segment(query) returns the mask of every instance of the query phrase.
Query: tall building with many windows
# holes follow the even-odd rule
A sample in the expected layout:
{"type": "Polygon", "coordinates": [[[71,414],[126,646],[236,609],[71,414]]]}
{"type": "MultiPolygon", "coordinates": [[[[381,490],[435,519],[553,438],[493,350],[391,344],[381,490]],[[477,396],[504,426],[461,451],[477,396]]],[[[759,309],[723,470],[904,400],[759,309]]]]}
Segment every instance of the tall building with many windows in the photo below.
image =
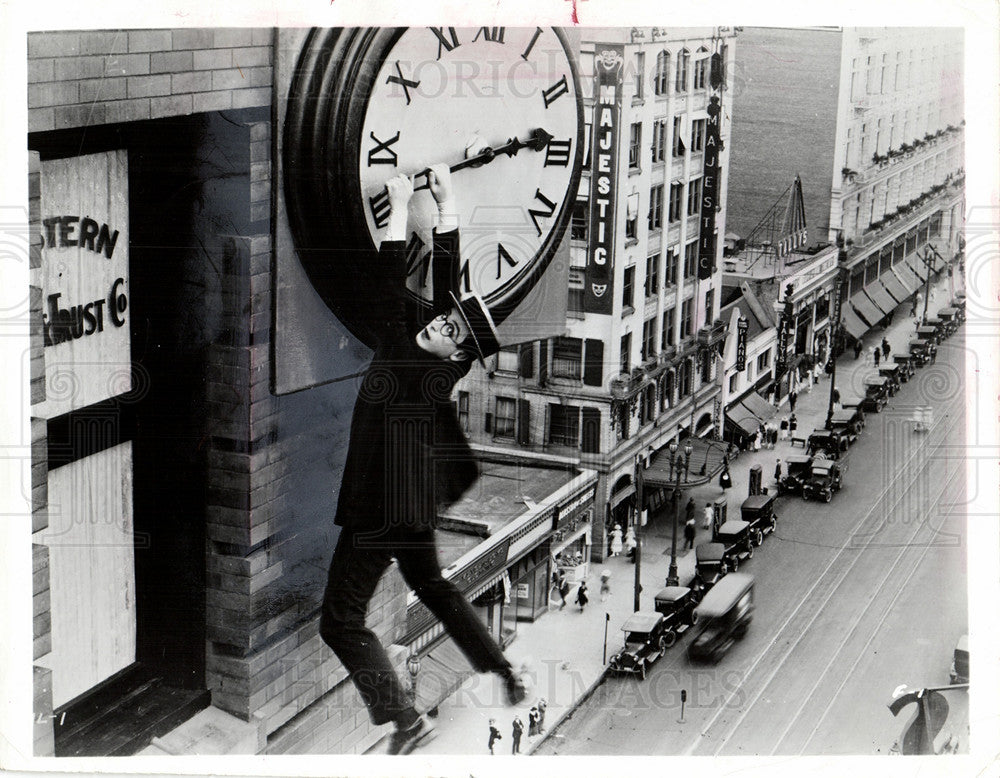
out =
{"type": "Polygon", "coordinates": [[[820,228],[812,237],[834,243],[840,248],[839,267],[843,330],[857,339],[918,291],[930,272],[940,272],[960,257],[964,205],[963,33],[960,28],[851,28],[797,29],[747,28],[741,33],[733,107],[733,150],[731,166],[732,227],[745,235],[773,204],[789,181],[801,174],[807,220],[820,228]]]}
{"type": "Polygon", "coordinates": [[[581,75],[587,131],[585,167],[571,230],[570,283],[565,336],[505,349],[482,371],[473,371],[458,388],[459,412],[473,441],[483,448],[517,449],[518,456],[568,460],[600,472],[595,507],[605,510],[605,522],[594,521],[592,547],[595,560],[606,552],[605,531],[616,522],[626,527],[632,515],[636,459],[647,461],[674,439],[713,436],[721,427],[716,355],[725,336],[725,325],[719,318],[722,238],[725,234],[730,95],[728,79],[734,48],[731,28],[684,28],[582,29],[581,75]]]}

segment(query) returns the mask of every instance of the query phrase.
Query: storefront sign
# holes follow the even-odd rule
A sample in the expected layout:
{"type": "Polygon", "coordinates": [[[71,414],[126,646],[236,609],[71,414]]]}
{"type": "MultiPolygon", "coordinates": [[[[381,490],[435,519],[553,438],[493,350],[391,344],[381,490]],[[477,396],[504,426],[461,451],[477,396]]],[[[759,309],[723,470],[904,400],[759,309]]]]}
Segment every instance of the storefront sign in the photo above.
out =
{"type": "Polygon", "coordinates": [[[113,397],[131,389],[131,368],[129,310],[128,164],[126,151],[121,150],[41,162],[41,212],[40,227],[43,273],[42,323],[47,387],[46,417],[51,418],[113,397]]]}
{"type": "Polygon", "coordinates": [[[737,344],[736,371],[743,371],[746,366],[747,334],[749,325],[746,317],[741,316],[738,320],[737,327],[737,344]]]}
{"type": "Polygon", "coordinates": [[[721,110],[719,97],[713,94],[710,98],[706,131],[703,167],[700,237],[699,243],[698,280],[710,279],[715,267],[716,245],[716,215],[719,202],[719,189],[720,181],[719,158],[721,150],[720,126],[721,110]]]}
{"type": "Polygon", "coordinates": [[[614,245],[615,201],[613,189],[617,173],[624,46],[601,46],[595,57],[595,103],[593,120],[592,157],[592,173],[588,245],[585,270],[584,311],[590,313],[611,314],[613,309],[612,272],[614,245]]]}

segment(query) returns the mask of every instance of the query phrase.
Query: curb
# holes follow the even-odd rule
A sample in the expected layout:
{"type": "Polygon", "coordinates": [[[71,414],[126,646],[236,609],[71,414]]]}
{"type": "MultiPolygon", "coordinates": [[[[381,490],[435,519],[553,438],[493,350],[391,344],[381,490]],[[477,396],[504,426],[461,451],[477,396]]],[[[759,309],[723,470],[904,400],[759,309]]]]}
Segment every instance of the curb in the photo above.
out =
{"type": "Polygon", "coordinates": [[[606,665],[601,671],[597,677],[579,697],[557,718],[552,726],[546,729],[545,733],[533,743],[524,755],[531,756],[544,743],[553,736],[553,734],[593,693],[596,689],[603,681],[607,672],[606,665]]]}

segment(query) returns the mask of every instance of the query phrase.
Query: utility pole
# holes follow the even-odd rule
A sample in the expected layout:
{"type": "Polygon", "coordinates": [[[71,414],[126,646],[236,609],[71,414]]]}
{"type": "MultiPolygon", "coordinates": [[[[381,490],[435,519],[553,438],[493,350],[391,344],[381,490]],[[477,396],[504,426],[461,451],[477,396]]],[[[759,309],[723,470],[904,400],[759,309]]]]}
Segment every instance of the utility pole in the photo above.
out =
{"type": "Polygon", "coordinates": [[[636,492],[635,538],[636,542],[635,553],[634,598],[634,611],[640,612],[641,574],[642,524],[644,505],[644,468],[641,456],[637,455],[635,463],[634,477],[636,492]]]}
{"type": "Polygon", "coordinates": [[[834,409],[834,395],[836,383],[836,348],[840,325],[842,305],[841,293],[842,289],[841,281],[838,273],[835,289],[834,308],[834,314],[828,351],[831,368],[831,378],[827,417],[826,418],[825,429],[832,429],[832,420],[834,409]]]}

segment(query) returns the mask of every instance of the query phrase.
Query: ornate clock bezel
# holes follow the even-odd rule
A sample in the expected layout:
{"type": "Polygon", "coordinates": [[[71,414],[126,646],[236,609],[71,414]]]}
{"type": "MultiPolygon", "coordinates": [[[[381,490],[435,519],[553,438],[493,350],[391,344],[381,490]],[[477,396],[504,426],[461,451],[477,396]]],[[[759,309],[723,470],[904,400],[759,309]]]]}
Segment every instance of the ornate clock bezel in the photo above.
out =
{"type": "MultiPolygon", "coordinates": [[[[305,272],[321,298],[346,327],[365,344],[374,346],[374,333],[366,323],[371,316],[372,301],[365,298],[366,268],[377,252],[366,223],[358,163],[361,153],[361,132],[373,85],[385,58],[408,28],[313,28],[305,40],[294,71],[288,97],[283,136],[283,179],[286,207],[294,244],[305,272]]],[[[576,145],[566,194],[533,260],[532,266],[510,295],[489,305],[496,323],[504,321],[536,284],[548,268],[568,229],[582,170],[584,139],[583,109],[577,60],[562,30],[549,27],[558,38],[576,86],[576,145]]],[[[425,315],[430,304],[411,292],[407,296],[417,315],[425,315]]]]}

